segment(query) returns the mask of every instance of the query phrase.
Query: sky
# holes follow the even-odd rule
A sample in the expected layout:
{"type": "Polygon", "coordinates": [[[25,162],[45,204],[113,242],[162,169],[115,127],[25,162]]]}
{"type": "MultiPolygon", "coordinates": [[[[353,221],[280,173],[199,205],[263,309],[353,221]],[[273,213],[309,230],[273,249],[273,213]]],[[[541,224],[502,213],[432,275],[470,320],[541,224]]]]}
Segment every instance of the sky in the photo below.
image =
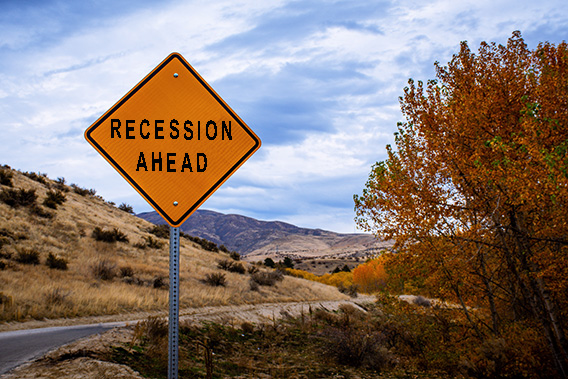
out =
{"type": "Polygon", "coordinates": [[[280,0],[165,1],[103,0],[90,1],[54,0],[0,0],[0,162],[18,170],[45,173],[52,179],[61,177],[82,187],[95,189],[105,200],[132,205],[136,214],[153,209],[84,139],[83,132],[173,51],[182,55],[262,140],[262,147],[202,205],[200,209],[239,214],[267,221],[280,220],[300,226],[346,233],[360,232],[355,225],[353,195],[362,192],[373,164],[386,158],[386,145],[393,143],[397,122],[404,121],[398,101],[409,78],[426,81],[435,78],[434,62],[447,64],[465,40],[474,52],[482,41],[504,44],[518,29],[531,50],[544,40],[556,44],[568,39],[568,9],[565,0],[472,0],[383,0],[296,1],[280,0]]]}

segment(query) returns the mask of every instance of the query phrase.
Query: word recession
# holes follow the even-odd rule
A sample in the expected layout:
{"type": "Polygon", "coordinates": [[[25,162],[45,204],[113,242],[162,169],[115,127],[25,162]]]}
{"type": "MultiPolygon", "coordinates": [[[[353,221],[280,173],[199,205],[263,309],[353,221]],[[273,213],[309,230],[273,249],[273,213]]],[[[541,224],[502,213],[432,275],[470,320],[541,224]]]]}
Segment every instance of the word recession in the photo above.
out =
{"type": "MultiPolygon", "coordinates": [[[[153,124],[145,118],[139,122],[132,120],[111,119],[110,138],[131,140],[140,138],[144,140],[162,140],[168,138],[173,140],[182,139],[187,141],[198,140],[208,140],[213,141],[219,137],[223,140],[232,140],[231,127],[231,121],[222,121],[220,128],[212,119],[203,126],[200,120],[195,126],[192,121],[186,120],[181,124],[175,119],[169,120],[169,128],[166,129],[164,120],[154,120],[153,124]]],[[[166,172],[177,172],[176,159],[177,161],[177,153],[170,153],[152,152],[151,157],[145,156],[144,152],[140,152],[137,160],[136,171],[144,170],[161,171],[165,168],[166,172]]],[[[205,172],[207,165],[207,158],[205,154],[198,152],[191,155],[185,152],[181,162],[180,172],[194,172],[194,166],[197,172],[205,172]]]]}

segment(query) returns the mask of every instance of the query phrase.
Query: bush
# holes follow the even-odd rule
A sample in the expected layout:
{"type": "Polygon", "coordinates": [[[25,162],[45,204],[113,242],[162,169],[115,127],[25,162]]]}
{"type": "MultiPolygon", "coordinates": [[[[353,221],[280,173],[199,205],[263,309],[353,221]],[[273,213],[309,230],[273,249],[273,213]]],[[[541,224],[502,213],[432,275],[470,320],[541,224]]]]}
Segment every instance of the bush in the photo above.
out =
{"type": "Polygon", "coordinates": [[[69,291],[65,291],[60,288],[55,288],[50,291],[47,291],[44,295],[45,302],[50,305],[60,305],[64,303],[67,299],[67,298],[70,294],[70,292],[69,291]]]}
{"type": "Polygon", "coordinates": [[[291,258],[287,257],[285,257],[282,263],[283,267],[285,268],[289,268],[293,269],[294,268],[294,264],[291,258]]]}
{"type": "Polygon", "coordinates": [[[91,196],[95,196],[96,192],[96,190],[92,189],[87,189],[80,187],[79,186],[75,184],[70,184],[71,187],[75,193],[81,195],[81,196],[85,196],[89,195],[91,196]]]}
{"type": "Polygon", "coordinates": [[[376,371],[380,371],[393,364],[393,359],[387,348],[384,345],[384,338],[381,332],[375,330],[371,327],[367,327],[360,325],[352,325],[350,321],[346,321],[348,325],[342,325],[341,327],[331,326],[325,329],[323,333],[324,337],[327,341],[326,348],[328,354],[335,358],[338,363],[354,367],[364,367],[372,369],[376,371]]]}
{"type": "Polygon", "coordinates": [[[347,286],[346,287],[343,283],[339,283],[337,287],[340,292],[345,294],[351,297],[356,298],[358,295],[358,284],[354,284],[347,286]]]}
{"type": "Polygon", "coordinates": [[[107,259],[102,259],[97,262],[91,265],[91,272],[96,279],[111,281],[116,275],[116,264],[115,264],[107,259]]]}
{"type": "Polygon", "coordinates": [[[69,190],[70,190],[68,186],[66,186],[66,181],[64,177],[58,177],[54,185],[55,189],[64,192],[69,192],[69,190]]]}
{"type": "Polygon", "coordinates": [[[145,236],[144,238],[144,242],[136,244],[135,247],[142,248],[146,248],[146,247],[154,249],[159,249],[163,247],[164,243],[150,236],[145,236]]]}
{"type": "Polygon", "coordinates": [[[124,266],[119,269],[119,273],[120,277],[124,278],[125,277],[132,277],[134,276],[134,272],[131,266],[124,266]]]}
{"type": "Polygon", "coordinates": [[[165,281],[163,277],[155,277],[152,281],[152,287],[156,289],[166,288],[167,289],[169,288],[169,284],[165,281]]]}
{"type": "Polygon", "coordinates": [[[56,257],[53,253],[49,253],[46,261],[46,265],[50,268],[52,269],[67,270],[68,268],[68,262],[64,258],[56,257]]]}
{"type": "Polygon", "coordinates": [[[33,180],[42,184],[46,185],[48,184],[47,179],[47,174],[43,173],[28,172],[24,172],[23,175],[33,180]]]}
{"type": "Polygon", "coordinates": [[[167,337],[168,333],[168,323],[167,319],[152,316],[145,320],[140,322],[135,326],[134,331],[134,337],[136,340],[140,340],[140,342],[146,342],[150,345],[158,345],[163,338],[167,337]]]}
{"type": "Polygon", "coordinates": [[[427,308],[431,306],[431,304],[430,300],[429,300],[424,297],[419,295],[414,298],[413,303],[416,305],[424,307],[428,307],[427,308]]]}
{"type": "Polygon", "coordinates": [[[249,282],[249,289],[252,291],[258,291],[259,289],[259,284],[251,278],[249,282]]]}
{"type": "Polygon", "coordinates": [[[155,249],[159,249],[163,247],[164,245],[164,243],[158,240],[154,239],[150,236],[146,237],[145,238],[147,247],[155,249]]]}
{"type": "Polygon", "coordinates": [[[247,271],[246,270],[242,263],[237,263],[232,261],[226,260],[222,260],[218,262],[218,268],[231,272],[242,274],[243,274],[247,271]]]}
{"type": "Polygon", "coordinates": [[[121,203],[118,207],[118,209],[126,212],[130,214],[134,214],[133,208],[132,206],[125,203],[121,203]]]}
{"type": "Polygon", "coordinates": [[[226,286],[226,278],[225,274],[221,273],[211,273],[206,275],[204,280],[204,284],[205,283],[211,286],[226,286]]]}
{"type": "Polygon", "coordinates": [[[113,228],[112,230],[104,230],[99,227],[95,227],[92,233],[92,237],[96,240],[110,243],[119,242],[127,242],[129,241],[126,235],[117,228],[113,228]]]}
{"type": "Polygon", "coordinates": [[[42,218],[49,219],[53,218],[55,215],[54,213],[44,209],[40,206],[36,204],[32,204],[29,209],[30,213],[37,216],[42,218]]]}
{"type": "Polygon", "coordinates": [[[236,261],[239,261],[241,257],[239,253],[235,251],[229,253],[230,258],[231,258],[236,261]]]}
{"type": "Polygon", "coordinates": [[[2,292],[0,292],[0,305],[3,305],[8,307],[12,305],[13,304],[13,300],[12,296],[6,295],[2,292]]]}
{"type": "Polygon", "coordinates": [[[48,192],[47,190],[47,197],[44,199],[43,204],[45,206],[53,209],[57,209],[57,206],[62,204],[66,201],[66,197],[64,193],[63,192],[59,190],[53,191],[49,190],[48,192]]]}
{"type": "Polygon", "coordinates": [[[213,252],[217,252],[220,250],[219,249],[215,243],[208,240],[197,237],[186,235],[185,234],[184,237],[196,243],[202,247],[205,250],[213,252]]]}
{"type": "Polygon", "coordinates": [[[266,258],[264,261],[264,265],[268,267],[273,268],[275,267],[275,262],[270,258],[266,258]]]}
{"type": "Polygon", "coordinates": [[[154,225],[149,231],[149,233],[153,234],[157,237],[160,238],[169,239],[170,235],[170,228],[168,225],[164,224],[159,224],[161,225],[154,225]]]}
{"type": "Polygon", "coordinates": [[[18,263],[36,265],[40,263],[39,257],[40,257],[39,251],[34,250],[23,249],[19,251],[15,259],[18,263]]]}
{"type": "Polygon", "coordinates": [[[35,194],[35,190],[15,189],[4,189],[0,194],[0,201],[1,201],[14,208],[17,208],[21,206],[30,206],[34,204],[38,196],[35,194]]]}
{"type": "Polygon", "coordinates": [[[274,271],[268,272],[264,271],[260,271],[251,275],[251,280],[259,285],[268,286],[273,286],[279,281],[283,281],[283,275],[281,271],[275,270],[274,271]]]}
{"type": "Polygon", "coordinates": [[[0,184],[5,186],[12,187],[13,185],[12,181],[13,175],[14,174],[10,171],[5,169],[0,169],[0,184]]]}

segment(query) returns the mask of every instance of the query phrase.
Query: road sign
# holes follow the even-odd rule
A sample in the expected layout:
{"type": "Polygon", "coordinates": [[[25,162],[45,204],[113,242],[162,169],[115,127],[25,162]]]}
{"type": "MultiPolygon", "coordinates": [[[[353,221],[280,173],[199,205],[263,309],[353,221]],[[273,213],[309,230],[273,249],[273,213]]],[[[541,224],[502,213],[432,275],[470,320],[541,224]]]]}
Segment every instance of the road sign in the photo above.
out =
{"type": "Polygon", "coordinates": [[[110,109],[86,130],[85,138],[152,206],[172,227],[178,227],[260,147],[261,141],[256,135],[179,53],[172,53],[110,109]]]}

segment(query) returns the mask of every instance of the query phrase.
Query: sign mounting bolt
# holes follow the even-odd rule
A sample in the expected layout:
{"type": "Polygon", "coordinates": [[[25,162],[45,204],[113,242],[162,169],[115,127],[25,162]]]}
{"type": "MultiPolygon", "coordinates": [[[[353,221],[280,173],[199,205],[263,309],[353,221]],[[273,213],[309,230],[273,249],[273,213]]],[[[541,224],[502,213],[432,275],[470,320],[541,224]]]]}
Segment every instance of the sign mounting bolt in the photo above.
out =
{"type": "Polygon", "coordinates": [[[178,73],[174,73],[173,75],[175,79],[176,78],[179,76],[178,73]]]}
{"type": "Polygon", "coordinates": [[[173,203],[174,206],[177,206],[178,204],[177,200],[176,202],[175,200],[173,203]]]}

